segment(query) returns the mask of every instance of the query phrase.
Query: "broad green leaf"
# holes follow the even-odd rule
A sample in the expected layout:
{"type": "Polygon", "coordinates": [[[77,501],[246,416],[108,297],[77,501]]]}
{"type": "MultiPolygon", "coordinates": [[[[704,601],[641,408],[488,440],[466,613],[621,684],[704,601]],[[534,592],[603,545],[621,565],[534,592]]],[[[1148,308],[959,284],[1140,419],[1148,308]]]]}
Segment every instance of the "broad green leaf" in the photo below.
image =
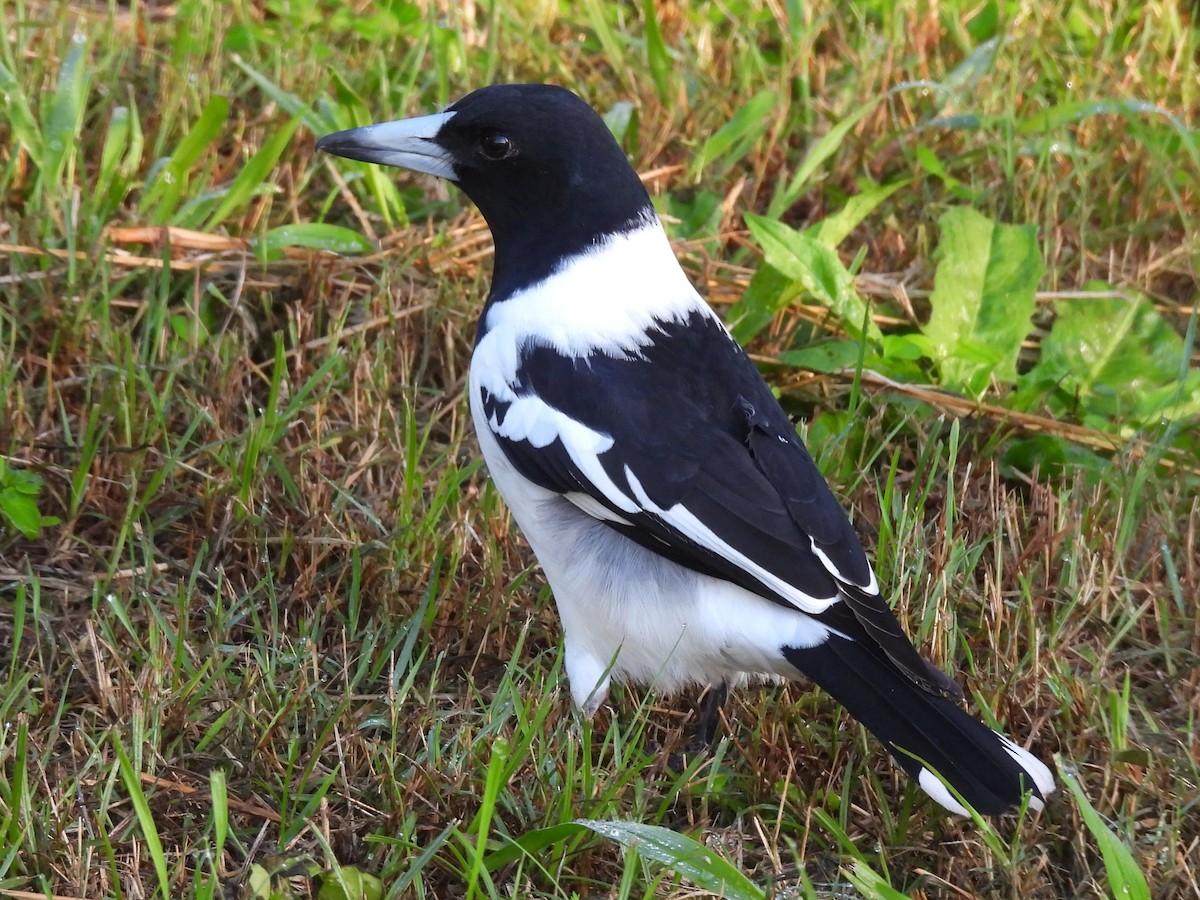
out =
{"type": "Polygon", "coordinates": [[[939,220],[941,237],[930,320],[924,331],[941,372],[943,385],[979,397],[992,378],[1009,383],[1017,381],[1016,364],[1022,341],[1030,330],[1036,290],[1043,268],[1034,227],[996,224],[971,208],[959,207],[948,210],[939,220]]]}
{"type": "Polygon", "coordinates": [[[690,174],[693,179],[712,161],[720,159],[727,164],[734,163],[748,152],[752,144],[766,129],[770,121],[770,112],[778,105],[778,95],[772,91],[763,91],[753,97],[737,111],[729,122],[711,135],[704,143],[694,158],[690,174]]]}
{"type": "Polygon", "coordinates": [[[261,257],[266,257],[285,247],[298,247],[321,250],[339,254],[354,254],[371,252],[375,247],[369,240],[357,232],[345,227],[326,223],[301,223],[276,227],[268,231],[255,245],[256,252],[261,257]]]}
{"type": "Polygon", "coordinates": [[[37,538],[41,532],[42,520],[35,499],[29,495],[12,486],[0,489],[0,519],[5,519],[26,538],[31,540],[37,538]]]}
{"type": "Polygon", "coordinates": [[[923,335],[915,333],[905,333],[883,335],[883,356],[886,360],[899,361],[914,361],[924,358],[931,358],[929,351],[929,344],[923,335]]]}
{"type": "Polygon", "coordinates": [[[1063,300],[1056,305],[1057,317],[1042,345],[1039,362],[1022,380],[1035,385],[1056,384],[1060,392],[1081,403],[1085,413],[1147,424],[1163,418],[1181,418],[1200,413],[1200,371],[1189,369],[1185,342],[1145,298],[1112,296],[1063,300]]]}
{"type": "Polygon", "coordinates": [[[383,893],[382,883],[378,877],[355,867],[344,866],[335,871],[320,874],[320,886],[317,892],[317,900],[379,900],[383,893]]]}
{"type": "Polygon", "coordinates": [[[836,373],[856,367],[862,352],[862,346],[857,340],[839,340],[825,341],[797,350],[781,352],[777,358],[782,363],[809,371],[825,373],[836,373]]]}
{"type": "Polygon", "coordinates": [[[966,21],[965,26],[969,35],[974,39],[980,41],[986,41],[994,36],[1000,24],[999,5],[996,0],[988,0],[973,16],[966,21]]]}
{"type": "Polygon", "coordinates": [[[860,338],[865,321],[868,339],[877,344],[882,336],[869,314],[867,305],[855,290],[852,277],[834,250],[824,243],[774,220],[748,213],[745,218],[755,240],[762,249],[767,263],[798,284],[806,292],[827,306],[839,319],[843,327],[853,336],[860,338]]]}
{"type": "Polygon", "coordinates": [[[953,196],[970,202],[974,200],[975,194],[960,181],[950,174],[943,163],[932,150],[923,145],[918,145],[915,150],[916,160],[921,169],[939,179],[943,185],[953,196]]]}
{"type": "Polygon", "coordinates": [[[604,837],[636,850],[642,856],[665,865],[697,886],[728,900],[765,900],[767,894],[732,864],[692,838],[660,826],[631,822],[580,819],[576,822],[604,837]]]}
{"type": "Polygon", "coordinates": [[[1111,463],[1092,450],[1055,435],[1037,434],[1030,437],[1011,441],[1004,446],[1001,459],[1002,465],[1030,476],[1036,471],[1041,479],[1054,479],[1065,473],[1087,473],[1098,475],[1111,470],[1111,463]]]}
{"type": "Polygon", "coordinates": [[[617,141],[623,144],[632,127],[636,136],[636,125],[637,113],[635,105],[628,101],[617,101],[603,117],[605,123],[617,141]]]}
{"type": "Polygon", "coordinates": [[[43,481],[40,475],[17,468],[8,467],[0,458],[0,487],[10,487],[19,492],[27,495],[36,496],[42,489],[43,481]]]}
{"type": "Polygon", "coordinates": [[[666,197],[666,207],[669,215],[679,221],[672,224],[671,231],[672,237],[691,240],[698,239],[712,241],[714,253],[717,249],[715,237],[723,212],[721,195],[714,192],[700,190],[683,195],[671,194],[666,197]]]}
{"type": "Polygon", "coordinates": [[[1146,879],[1128,847],[1107,826],[1091,804],[1078,781],[1073,767],[1064,763],[1062,756],[1056,755],[1055,760],[1059,774],[1074,798],[1085,823],[1100,849],[1113,897],[1123,900],[1150,900],[1150,891],[1146,879]]]}
{"type": "Polygon", "coordinates": [[[269,871],[260,864],[256,863],[251,865],[249,874],[247,878],[247,889],[249,895],[257,900],[268,900],[272,897],[271,878],[269,871]]]}

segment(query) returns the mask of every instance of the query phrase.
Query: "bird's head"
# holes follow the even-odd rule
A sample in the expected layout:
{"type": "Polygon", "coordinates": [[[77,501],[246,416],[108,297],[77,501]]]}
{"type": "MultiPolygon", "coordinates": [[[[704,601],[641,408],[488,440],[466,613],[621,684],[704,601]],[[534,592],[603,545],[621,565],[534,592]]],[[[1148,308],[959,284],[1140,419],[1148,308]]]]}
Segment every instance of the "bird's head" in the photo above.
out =
{"type": "Polygon", "coordinates": [[[317,149],[352,159],[401,167],[442,177],[456,183],[478,207],[491,228],[497,249],[497,279],[502,268],[542,259],[553,261],[581,251],[607,235],[638,226],[652,207],[643,185],[601,117],[585,102],[565,88],[540,83],[485,86],[468,94],[440,113],[362,127],[328,135],[317,142],[317,149]]]}

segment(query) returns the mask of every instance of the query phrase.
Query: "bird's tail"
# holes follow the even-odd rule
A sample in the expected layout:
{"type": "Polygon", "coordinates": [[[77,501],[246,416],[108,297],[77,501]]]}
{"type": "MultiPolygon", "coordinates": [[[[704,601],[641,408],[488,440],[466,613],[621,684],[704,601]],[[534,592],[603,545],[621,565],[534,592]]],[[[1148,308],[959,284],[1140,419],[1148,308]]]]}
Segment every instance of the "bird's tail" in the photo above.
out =
{"type": "Polygon", "coordinates": [[[785,659],[825,689],[884,744],[900,766],[940,805],[962,816],[969,813],[928,769],[935,769],[979,814],[998,815],[1019,805],[1025,793],[1031,791],[1030,806],[1039,810],[1045,797],[1055,789],[1051,771],[1034,756],[963,711],[954,701],[925,691],[897,669],[884,655],[857,641],[831,634],[825,643],[809,648],[783,647],[785,659]]]}

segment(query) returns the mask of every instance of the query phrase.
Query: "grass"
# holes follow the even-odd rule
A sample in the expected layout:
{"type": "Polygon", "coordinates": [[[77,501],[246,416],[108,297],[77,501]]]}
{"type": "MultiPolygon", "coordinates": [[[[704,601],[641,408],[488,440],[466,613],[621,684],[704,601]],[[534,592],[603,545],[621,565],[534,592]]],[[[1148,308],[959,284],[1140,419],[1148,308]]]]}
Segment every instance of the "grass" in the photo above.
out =
{"type": "Polygon", "coordinates": [[[901,619],[942,667],[962,675],[974,708],[1074,774],[1042,814],[991,824],[945,818],[831,700],[801,684],[738,693],[717,750],[675,774],[663,760],[686,742],[695,699],[619,690],[591,724],[576,718],[563,683],[559,631],[548,589],[479,463],[464,404],[464,376],[490,251],[485,228],[454,192],[426,180],[313,156],[314,137],[335,128],[430,110],[485,81],[553,80],[578,90],[610,118],[666,214],[684,266],[720,310],[742,296],[758,263],[741,216],[756,212],[798,228],[829,218],[870,185],[899,183],[839,247],[884,333],[927,318],[941,212],[965,204],[998,221],[1034,225],[1046,269],[1023,365],[1029,367],[1063,297],[1098,282],[1147,297],[1178,335],[1195,342],[1199,203],[1200,27],[1190,4],[819,3],[663,5],[585,4],[75,3],[16,1],[0,8],[0,462],[0,491],[11,486],[0,564],[0,896],[188,896],[457,897],[690,897],[707,876],[652,825],[697,838],[773,896],[1137,896],[1137,871],[1157,898],[1199,895],[1200,499],[1192,417],[1160,431],[1044,405],[1009,416],[1006,388],[994,385],[980,405],[944,402],[926,386],[796,370],[783,355],[839,328],[824,309],[798,301],[770,318],[751,343],[870,544],[901,619]],[[1034,423],[1067,436],[1118,433],[1120,448],[1031,472],[1001,462],[1034,423]]]}

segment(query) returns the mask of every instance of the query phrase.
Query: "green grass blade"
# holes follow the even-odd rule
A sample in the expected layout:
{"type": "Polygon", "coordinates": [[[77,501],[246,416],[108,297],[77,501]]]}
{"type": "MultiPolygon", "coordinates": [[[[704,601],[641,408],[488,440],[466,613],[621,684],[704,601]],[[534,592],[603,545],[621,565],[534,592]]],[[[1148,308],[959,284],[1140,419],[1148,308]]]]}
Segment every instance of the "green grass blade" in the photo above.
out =
{"type": "Polygon", "coordinates": [[[224,771],[217,769],[212,769],[209,775],[210,792],[212,801],[213,831],[213,862],[214,878],[221,868],[220,863],[229,832],[229,809],[226,777],[224,771]]]}
{"type": "Polygon", "coordinates": [[[0,109],[4,113],[13,143],[24,147],[39,169],[43,166],[45,150],[43,137],[37,119],[31,109],[22,84],[7,67],[0,63],[0,109]]]}
{"type": "Polygon", "coordinates": [[[730,120],[707,139],[695,156],[690,167],[690,177],[694,179],[712,162],[719,160],[726,165],[732,165],[744,157],[750,150],[753,144],[765,131],[770,121],[769,113],[778,106],[778,94],[773,91],[764,91],[755,95],[738,110],[730,120]]]}
{"type": "Polygon", "coordinates": [[[157,175],[144,195],[139,208],[156,224],[166,224],[174,213],[184,195],[189,173],[222,132],[229,110],[229,100],[224,96],[214,95],[208,101],[186,136],[181,140],[168,160],[158,168],[157,175]]]}
{"type": "Polygon", "coordinates": [[[320,132],[326,125],[311,108],[311,102],[300,97],[294,93],[287,91],[235,54],[232,58],[232,62],[247,75],[264,94],[278,105],[290,116],[294,118],[299,117],[313,132],[320,132]]]}
{"type": "Polygon", "coordinates": [[[1079,782],[1074,767],[1066,763],[1060,755],[1055,755],[1055,762],[1060,776],[1075,800],[1084,822],[1100,849],[1113,896],[1119,900],[1150,900],[1150,891],[1146,878],[1129,849],[1105,823],[1090,802],[1079,782]]]}
{"type": "Polygon", "coordinates": [[[897,890],[881,875],[872,868],[864,860],[856,859],[850,868],[842,870],[846,877],[862,894],[866,900],[913,900],[909,895],[897,890]]]}
{"type": "Polygon", "coordinates": [[[298,247],[324,251],[341,255],[349,255],[372,252],[375,248],[372,243],[356,231],[340,226],[324,223],[302,223],[279,226],[268,231],[253,246],[260,259],[268,260],[276,257],[284,247],[298,247]]]}
{"type": "Polygon", "coordinates": [[[487,869],[485,861],[491,824],[495,811],[497,799],[505,782],[505,773],[508,767],[509,755],[509,743],[503,739],[497,739],[492,744],[484,786],[479,809],[471,828],[475,842],[467,882],[467,900],[480,895],[479,882],[481,878],[486,878],[487,869]]]}
{"type": "Polygon", "coordinates": [[[768,218],[778,218],[798,200],[816,171],[836,153],[850,131],[869,113],[874,109],[883,98],[877,97],[858,107],[848,116],[838,122],[812,146],[796,172],[787,183],[786,187],[772,198],[766,214],[768,218]]]}
{"type": "Polygon", "coordinates": [[[303,115],[296,115],[284,127],[268,138],[237,175],[219,203],[204,221],[204,230],[211,230],[223,223],[232,214],[248,204],[253,197],[265,192],[271,192],[270,175],[303,119],[303,115]]]}
{"type": "Polygon", "coordinates": [[[657,95],[661,103],[666,104],[670,102],[672,89],[672,66],[670,55],[659,27],[654,0],[644,0],[642,9],[644,25],[647,62],[655,87],[657,95]]]}
{"type": "Polygon", "coordinates": [[[617,31],[609,20],[609,16],[616,11],[616,7],[600,0],[584,0],[583,6],[590,26],[606,57],[613,73],[623,73],[628,71],[624,46],[625,40],[623,36],[619,36],[617,31]]]}
{"type": "Polygon", "coordinates": [[[550,846],[591,830],[579,822],[569,822],[532,830],[510,840],[506,845],[490,854],[484,862],[484,868],[490,871],[494,871],[519,860],[523,855],[536,858],[550,846]]]}
{"type": "Polygon", "coordinates": [[[46,155],[43,161],[43,173],[54,184],[61,184],[63,170],[78,150],[89,81],[87,62],[87,40],[76,34],[62,64],[54,90],[49,98],[49,104],[45,119],[44,135],[46,155]]]}
{"type": "Polygon", "coordinates": [[[145,841],[147,852],[156,873],[162,897],[168,898],[173,896],[171,889],[166,860],[159,834],[145,794],[142,789],[140,773],[135,770],[117,734],[112,732],[111,743],[117,756],[119,772],[123,783],[128,794],[145,841]]]}

